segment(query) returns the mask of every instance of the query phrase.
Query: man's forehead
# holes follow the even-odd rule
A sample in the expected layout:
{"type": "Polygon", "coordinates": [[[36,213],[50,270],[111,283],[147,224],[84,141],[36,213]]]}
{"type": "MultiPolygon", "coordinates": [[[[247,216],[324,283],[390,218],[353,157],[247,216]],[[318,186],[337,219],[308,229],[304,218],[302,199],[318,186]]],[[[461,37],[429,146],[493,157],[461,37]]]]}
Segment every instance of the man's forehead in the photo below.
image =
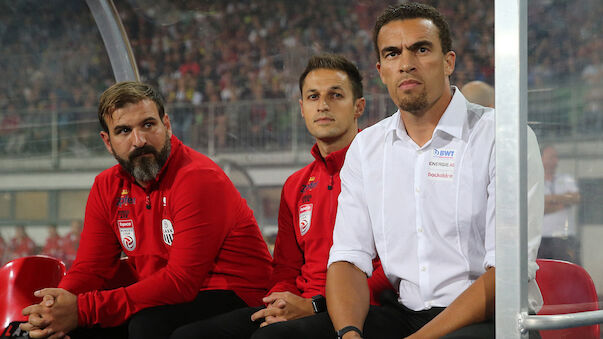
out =
{"type": "Polygon", "coordinates": [[[433,42],[435,44],[440,44],[439,31],[438,27],[429,19],[425,18],[412,18],[406,19],[393,20],[382,26],[377,37],[377,41],[380,48],[387,47],[386,44],[397,43],[411,44],[415,42],[424,40],[433,42]]]}
{"type": "Polygon", "coordinates": [[[122,121],[133,119],[146,119],[152,117],[159,119],[159,114],[157,108],[155,104],[152,100],[148,99],[144,99],[140,101],[135,103],[128,103],[119,108],[116,108],[109,116],[107,120],[108,124],[110,121],[117,124],[122,121]]]}
{"type": "Polygon", "coordinates": [[[335,69],[319,68],[309,72],[304,81],[303,91],[307,91],[332,88],[337,87],[341,88],[351,86],[350,80],[346,72],[339,70],[335,69]]]}

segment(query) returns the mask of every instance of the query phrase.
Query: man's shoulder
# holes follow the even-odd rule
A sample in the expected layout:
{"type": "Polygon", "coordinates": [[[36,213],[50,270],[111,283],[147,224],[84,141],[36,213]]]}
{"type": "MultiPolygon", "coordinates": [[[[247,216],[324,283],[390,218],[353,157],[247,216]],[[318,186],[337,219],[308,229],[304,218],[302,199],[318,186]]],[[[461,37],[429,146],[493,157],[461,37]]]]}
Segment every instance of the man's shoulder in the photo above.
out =
{"type": "Polygon", "coordinates": [[[397,112],[366,128],[359,132],[355,138],[353,142],[358,143],[366,144],[367,143],[378,143],[382,141],[387,133],[395,128],[395,126],[399,120],[399,113],[397,112]]]}
{"type": "Polygon", "coordinates": [[[296,171],[287,178],[284,184],[283,189],[284,191],[288,191],[292,189],[295,190],[306,181],[307,181],[313,172],[317,164],[316,159],[310,163],[306,165],[302,168],[296,171]]]}

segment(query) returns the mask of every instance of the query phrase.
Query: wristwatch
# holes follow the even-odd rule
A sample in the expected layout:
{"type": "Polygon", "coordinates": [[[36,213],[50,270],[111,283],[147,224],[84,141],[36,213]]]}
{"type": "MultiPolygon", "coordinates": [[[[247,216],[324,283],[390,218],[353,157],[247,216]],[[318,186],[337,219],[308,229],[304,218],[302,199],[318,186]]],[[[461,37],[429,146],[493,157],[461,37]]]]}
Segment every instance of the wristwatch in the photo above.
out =
{"type": "Polygon", "coordinates": [[[342,339],[344,335],[345,334],[351,331],[357,332],[360,336],[361,337],[363,337],[363,335],[362,331],[358,328],[354,326],[347,326],[337,331],[337,337],[338,339],[342,339]]]}
{"type": "Polygon", "coordinates": [[[326,312],[327,310],[326,300],[324,296],[319,294],[312,297],[312,305],[314,313],[319,313],[326,312]]]}

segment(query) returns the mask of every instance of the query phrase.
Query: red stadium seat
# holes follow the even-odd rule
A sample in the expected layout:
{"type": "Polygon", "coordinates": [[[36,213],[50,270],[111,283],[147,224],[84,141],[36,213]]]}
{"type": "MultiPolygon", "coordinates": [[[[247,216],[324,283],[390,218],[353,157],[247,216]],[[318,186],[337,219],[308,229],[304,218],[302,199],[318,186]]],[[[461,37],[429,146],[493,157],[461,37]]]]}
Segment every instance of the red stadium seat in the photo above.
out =
{"type": "Polygon", "coordinates": [[[65,265],[57,259],[45,256],[38,255],[19,258],[11,261],[4,265],[0,270],[0,327],[2,331],[7,332],[9,325],[13,323],[27,321],[27,317],[22,316],[21,312],[23,308],[41,301],[41,298],[37,298],[32,294],[37,290],[49,287],[56,287],[65,274],[65,265]]]}
{"type": "MultiPolygon", "coordinates": [[[[540,267],[536,274],[536,279],[545,303],[537,315],[546,315],[563,314],[599,310],[598,298],[594,284],[588,272],[578,265],[565,261],[546,259],[537,259],[537,263],[540,267]]],[[[565,338],[599,339],[600,326],[596,325],[554,330],[544,330],[540,331],[542,339],[565,338]]]]}

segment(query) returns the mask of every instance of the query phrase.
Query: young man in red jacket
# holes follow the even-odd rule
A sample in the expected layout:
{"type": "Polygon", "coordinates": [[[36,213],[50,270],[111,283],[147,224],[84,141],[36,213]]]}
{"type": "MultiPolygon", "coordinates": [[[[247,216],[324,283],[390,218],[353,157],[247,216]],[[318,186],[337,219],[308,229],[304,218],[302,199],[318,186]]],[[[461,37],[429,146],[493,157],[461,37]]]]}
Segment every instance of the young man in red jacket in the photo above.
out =
{"type": "MultiPolygon", "coordinates": [[[[362,78],[354,64],[339,55],[324,55],[311,57],[299,81],[302,98],[300,102],[301,112],[308,130],[317,142],[311,150],[316,160],[290,176],[285,183],[282,191],[278,222],[278,232],[274,251],[272,287],[264,299],[265,307],[241,309],[206,320],[184,326],[173,333],[172,338],[283,338],[280,334],[283,329],[310,326],[319,331],[329,331],[335,333],[326,311],[325,295],[326,268],[337,207],[337,198],[341,189],[339,175],[348,147],[358,132],[357,120],[364,111],[365,103],[362,92],[362,78]]],[[[378,261],[375,261],[375,273],[369,281],[374,297],[380,292],[391,287],[383,272],[378,261]]]]}
{"type": "Polygon", "coordinates": [[[114,337],[126,331],[129,338],[167,338],[175,328],[184,324],[242,307],[259,305],[268,285],[266,277],[271,273],[270,256],[251,210],[222,170],[208,158],[184,145],[172,133],[170,121],[163,107],[163,102],[157,91],[144,83],[124,82],[111,86],[100,98],[99,119],[103,129],[101,136],[108,150],[120,163],[98,175],[89,195],[83,232],[75,262],[57,289],[44,289],[35,293],[45,300],[40,304],[27,307],[24,311],[30,321],[21,327],[30,331],[30,337],[62,336],[67,333],[72,337],[114,337]],[[130,286],[102,291],[103,284],[116,273],[122,250],[130,259],[139,280],[130,286]],[[116,328],[129,320],[120,333],[116,328]],[[113,332],[106,332],[102,327],[112,327],[113,332]],[[90,330],[85,327],[101,327],[90,330]]]}

